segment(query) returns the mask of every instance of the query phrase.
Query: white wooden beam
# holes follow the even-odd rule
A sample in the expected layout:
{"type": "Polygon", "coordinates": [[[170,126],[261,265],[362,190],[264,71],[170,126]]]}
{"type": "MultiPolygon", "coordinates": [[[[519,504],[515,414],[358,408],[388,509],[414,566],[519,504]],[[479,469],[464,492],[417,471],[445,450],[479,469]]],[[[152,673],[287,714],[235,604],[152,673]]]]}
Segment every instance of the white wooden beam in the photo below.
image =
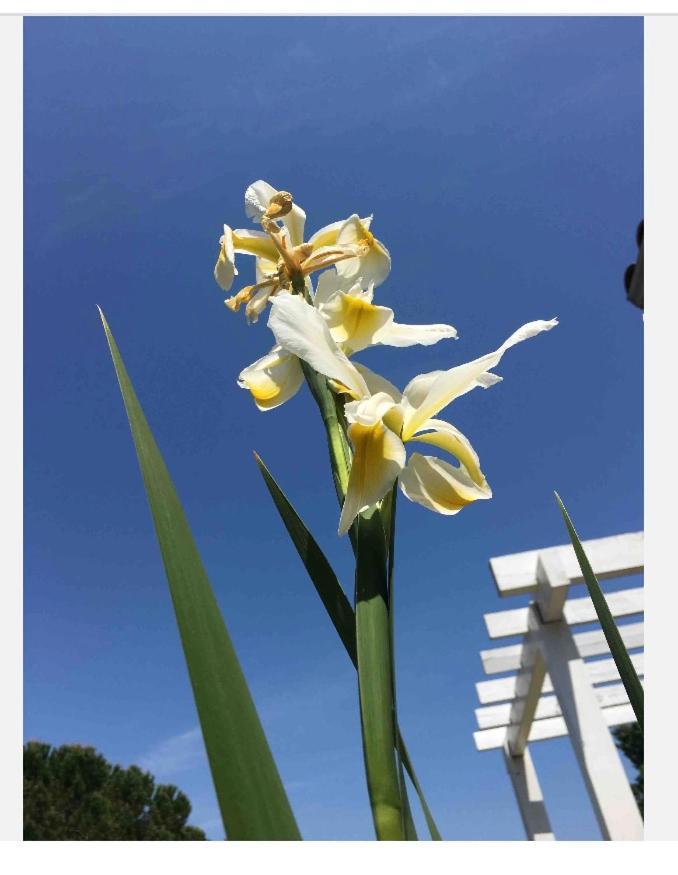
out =
{"type": "MultiPolygon", "coordinates": [[[[506,702],[500,704],[487,706],[475,709],[475,714],[478,727],[482,729],[500,726],[509,726],[515,722],[512,713],[513,702],[506,702]]],[[[595,688],[595,693],[599,706],[604,707],[628,703],[628,696],[624,686],[621,682],[595,688]]],[[[562,715],[557,697],[553,695],[546,695],[539,698],[534,711],[534,719],[538,720],[562,715]]]]}
{"type": "MultiPolygon", "coordinates": [[[[475,683],[479,702],[483,705],[513,699],[516,694],[516,687],[517,676],[498,678],[475,683]]],[[[585,663],[589,681],[593,684],[598,684],[621,679],[616,666],[612,658],[608,658],[585,663]]],[[[642,676],[644,672],[644,653],[630,654],[631,661],[638,675],[642,676]]],[[[543,693],[553,692],[550,677],[547,672],[544,680],[543,693]]]]}
{"type": "MultiPolygon", "coordinates": [[[[524,634],[528,628],[528,607],[488,613],[484,617],[489,637],[493,639],[524,634]]],[[[606,600],[613,617],[629,616],[644,611],[644,591],[642,587],[634,587],[612,593],[606,595],[606,600]]],[[[564,618],[569,625],[596,622],[598,618],[591,599],[587,597],[568,599],[564,606],[564,618]]]]}
{"type": "MultiPolygon", "coordinates": [[[[529,737],[529,743],[568,735],[567,726],[562,716],[533,721],[529,737]]],[[[480,751],[501,748],[506,741],[507,727],[496,727],[491,729],[476,730],[473,735],[476,748],[480,751]]],[[[635,722],[635,716],[631,704],[614,706],[602,709],[603,718],[606,726],[610,727],[635,722]]]]}
{"type": "MultiPolygon", "coordinates": [[[[521,665],[523,644],[502,647],[481,651],[480,655],[485,673],[490,674],[519,669],[521,665]]],[[[579,632],[572,636],[580,657],[585,657],[595,656],[610,652],[603,631],[579,632]]],[[[643,622],[626,624],[619,627],[620,634],[625,645],[629,649],[642,647],[644,642],[643,622]]]]}
{"type": "MultiPolygon", "coordinates": [[[[525,637],[523,645],[523,664],[516,680],[516,698],[509,705],[509,713],[507,743],[509,753],[513,756],[521,756],[525,750],[529,734],[541,693],[546,671],[545,664],[538,639],[531,630],[525,637]]],[[[531,626],[539,623],[536,613],[536,608],[532,607],[529,621],[531,626]]]]}
{"type": "MultiPolygon", "coordinates": [[[[581,542],[598,579],[614,577],[640,572],[643,568],[643,531],[581,542]]],[[[500,596],[508,596],[532,592],[538,586],[537,573],[537,557],[545,549],[522,552],[490,559],[490,567],[500,596]]],[[[583,580],[580,568],[572,547],[568,544],[546,549],[557,551],[566,573],[571,583],[577,583],[583,580]]]]}
{"type": "Polygon", "coordinates": [[[513,787],[528,840],[533,841],[555,840],[554,836],[533,762],[528,748],[526,747],[522,756],[512,756],[506,743],[503,747],[504,759],[513,787]]]}
{"type": "MultiPolygon", "coordinates": [[[[568,733],[604,840],[643,840],[643,823],[627,777],[611,735],[580,655],[582,651],[581,641],[577,643],[568,625],[563,621],[541,623],[539,640],[568,733]]],[[[621,631],[633,628],[627,624],[621,631]]]]}

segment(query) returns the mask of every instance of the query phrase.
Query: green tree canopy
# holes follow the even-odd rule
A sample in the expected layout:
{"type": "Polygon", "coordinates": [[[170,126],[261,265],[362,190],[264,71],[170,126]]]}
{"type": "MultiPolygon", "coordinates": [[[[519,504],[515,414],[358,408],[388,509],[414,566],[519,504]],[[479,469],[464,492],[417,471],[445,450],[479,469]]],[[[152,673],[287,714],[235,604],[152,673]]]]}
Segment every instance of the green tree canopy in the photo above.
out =
{"type": "Polygon", "coordinates": [[[640,810],[644,815],[644,744],[643,735],[638,723],[623,724],[613,730],[613,734],[616,739],[618,747],[638,770],[637,778],[631,785],[632,789],[640,810]]]}
{"type": "Polygon", "coordinates": [[[207,840],[204,831],[186,824],[192,807],[186,796],[173,785],[156,785],[153,776],[135,766],[124,768],[112,765],[92,747],[65,745],[55,748],[45,742],[31,741],[24,746],[24,840],[131,840],[136,841],[159,840],[207,840]]]}

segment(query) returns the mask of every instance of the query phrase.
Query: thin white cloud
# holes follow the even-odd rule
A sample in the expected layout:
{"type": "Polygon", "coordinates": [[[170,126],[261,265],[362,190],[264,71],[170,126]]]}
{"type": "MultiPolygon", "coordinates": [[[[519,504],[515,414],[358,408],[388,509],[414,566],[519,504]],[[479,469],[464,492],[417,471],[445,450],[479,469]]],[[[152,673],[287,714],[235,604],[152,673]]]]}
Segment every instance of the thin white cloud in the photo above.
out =
{"type": "Polygon", "coordinates": [[[200,728],[197,726],[186,732],[175,735],[161,741],[140,758],[139,762],[142,769],[149,771],[157,778],[164,779],[172,775],[184,772],[194,767],[204,759],[205,753],[200,728]]]}

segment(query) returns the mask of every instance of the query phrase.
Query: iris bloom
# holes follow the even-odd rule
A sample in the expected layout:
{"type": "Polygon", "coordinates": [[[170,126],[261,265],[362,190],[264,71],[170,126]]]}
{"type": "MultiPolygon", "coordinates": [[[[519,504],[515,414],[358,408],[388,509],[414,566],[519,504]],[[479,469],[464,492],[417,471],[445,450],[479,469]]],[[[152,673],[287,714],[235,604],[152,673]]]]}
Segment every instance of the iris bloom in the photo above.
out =
{"type": "MultiPolygon", "coordinates": [[[[327,270],[319,276],[313,307],[299,297],[283,292],[275,300],[289,299],[293,313],[297,309],[317,336],[316,346],[331,348],[348,360],[348,356],[374,345],[402,347],[414,345],[430,345],[444,339],[457,337],[454,326],[444,324],[414,325],[395,323],[393,309],[373,304],[373,284],[364,290],[360,280],[352,286],[334,270],[327,270]]],[[[298,359],[292,348],[280,346],[280,342],[269,353],[242,371],[238,379],[239,386],[249,390],[260,410],[268,410],[278,406],[296,394],[303,382],[303,373],[298,359]]],[[[352,379],[371,372],[357,363],[350,363],[346,379],[352,379]]],[[[361,397],[367,390],[366,384],[356,381],[353,387],[354,397],[361,397]]],[[[346,386],[340,381],[334,380],[338,391],[346,391],[346,386]]]]}
{"type": "Polygon", "coordinates": [[[486,388],[502,379],[492,372],[508,348],[556,325],[558,320],[530,322],[518,329],[495,351],[462,365],[417,376],[400,392],[387,381],[363,367],[356,367],[337,343],[320,312],[297,296],[279,295],[273,303],[269,323],[281,351],[292,353],[331,380],[337,389],[354,399],[345,405],[349,437],[355,451],[339,526],[339,535],[347,532],[358,513],[382,499],[398,479],[406,497],[438,513],[451,515],[475,500],[491,498],[492,492],[480,467],[478,457],[467,438],[450,423],[436,418],[439,412],[455,399],[479,386],[486,388]],[[408,461],[405,444],[412,441],[427,444],[450,454],[459,464],[454,465],[438,457],[413,452],[408,461]]]}
{"type": "Polygon", "coordinates": [[[214,274],[217,283],[226,291],[230,290],[237,271],[235,260],[236,253],[253,255],[256,259],[256,283],[244,288],[225,302],[235,312],[245,303],[248,321],[256,321],[272,296],[285,289],[289,289],[295,272],[304,276],[334,266],[344,281],[354,282],[360,278],[366,289],[370,284],[377,286],[385,280],[390,270],[391,261],[389,253],[370,231],[372,216],[362,219],[356,214],[322,228],[304,242],[305,212],[295,203],[288,192],[278,191],[261,179],[250,185],[245,194],[245,210],[249,218],[261,224],[264,231],[234,230],[225,224],[214,274]]]}

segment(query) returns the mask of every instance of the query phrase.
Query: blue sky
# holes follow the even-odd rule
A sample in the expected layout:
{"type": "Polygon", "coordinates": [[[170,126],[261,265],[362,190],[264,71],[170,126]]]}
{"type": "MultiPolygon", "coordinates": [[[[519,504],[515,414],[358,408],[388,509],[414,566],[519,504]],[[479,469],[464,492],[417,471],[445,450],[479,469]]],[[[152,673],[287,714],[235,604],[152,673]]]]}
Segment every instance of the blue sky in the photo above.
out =
{"type": "MultiPolygon", "coordinates": [[[[30,18],[25,20],[25,737],[93,744],[114,762],[141,764],[189,793],[196,822],[218,839],[222,834],[161,564],[125,417],[95,305],[103,306],[185,507],[306,839],[365,839],[373,836],[362,767],[355,678],[268,498],[250,454],[256,448],[288,493],[351,591],[350,550],[336,535],[337,514],[320,423],[306,393],[264,416],[235,384],[237,373],[272,344],[264,320],[252,328],[227,311],[212,275],[221,226],[248,227],[242,204],[245,186],[259,177],[294,193],[312,230],[354,212],[375,215],[373,229],[393,254],[393,271],[377,295],[404,322],[452,322],[461,338],[426,348],[369,350],[362,360],[401,386],[417,373],[451,366],[493,349],[524,321],[559,316],[559,328],[511,350],[501,363],[502,385],[461,398],[444,414],[473,441],[495,496],[447,519],[401,499],[398,512],[397,635],[399,709],[410,752],[445,839],[522,839],[522,828],[499,752],[476,753],[472,740],[479,649],[489,646],[481,614],[501,607],[489,572],[488,557],[564,542],[565,534],[551,492],[558,488],[584,537],[642,529],[642,316],[624,300],[623,271],[635,257],[634,233],[642,212],[642,19],[630,18],[30,18]]],[[[566,738],[533,746],[557,837],[594,839],[598,834],[566,738]]]]}

